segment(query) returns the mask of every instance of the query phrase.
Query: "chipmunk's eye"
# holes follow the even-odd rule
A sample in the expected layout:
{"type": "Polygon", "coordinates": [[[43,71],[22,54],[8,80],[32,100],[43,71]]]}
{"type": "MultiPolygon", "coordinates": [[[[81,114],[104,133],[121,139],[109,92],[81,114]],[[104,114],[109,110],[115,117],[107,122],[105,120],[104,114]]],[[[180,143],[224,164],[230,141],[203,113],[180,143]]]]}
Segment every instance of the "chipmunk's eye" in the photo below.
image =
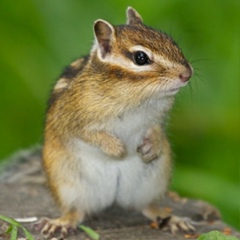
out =
{"type": "Polygon", "coordinates": [[[141,51],[136,51],[133,55],[133,59],[135,64],[140,66],[148,64],[150,64],[151,61],[150,60],[148,56],[145,52],[141,51]]]}

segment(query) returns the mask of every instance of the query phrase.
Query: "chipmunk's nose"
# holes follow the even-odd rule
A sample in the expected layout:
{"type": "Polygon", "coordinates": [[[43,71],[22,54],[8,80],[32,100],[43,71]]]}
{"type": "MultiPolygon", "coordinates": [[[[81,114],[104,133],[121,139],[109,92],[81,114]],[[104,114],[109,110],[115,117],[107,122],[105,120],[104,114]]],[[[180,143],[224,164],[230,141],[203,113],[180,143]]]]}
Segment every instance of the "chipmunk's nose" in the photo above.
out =
{"type": "Polygon", "coordinates": [[[189,63],[188,66],[183,69],[185,70],[181,70],[183,71],[179,74],[179,79],[183,82],[187,82],[191,77],[193,73],[193,69],[189,63]]]}

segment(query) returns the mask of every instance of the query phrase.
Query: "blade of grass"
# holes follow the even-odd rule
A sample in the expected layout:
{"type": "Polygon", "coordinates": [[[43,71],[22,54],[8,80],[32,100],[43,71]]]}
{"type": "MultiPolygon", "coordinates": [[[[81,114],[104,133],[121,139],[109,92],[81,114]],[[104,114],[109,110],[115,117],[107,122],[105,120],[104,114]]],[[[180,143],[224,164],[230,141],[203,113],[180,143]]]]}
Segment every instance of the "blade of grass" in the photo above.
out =
{"type": "Polygon", "coordinates": [[[28,240],[34,240],[33,236],[30,234],[26,228],[22,227],[23,230],[25,235],[26,236],[28,240]]]}
{"type": "Polygon", "coordinates": [[[79,225],[79,228],[83,230],[85,233],[89,235],[89,237],[90,237],[94,240],[99,240],[100,238],[99,234],[90,228],[83,225],[79,225]]]}
{"type": "Polygon", "coordinates": [[[5,232],[6,234],[10,234],[12,231],[13,226],[11,224],[5,232]]]}
{"type": "Polygon", "coordinates": [[[21,227],[21,223],[20,225],[18,222],[11,218],[5,217],[7,216],[0,215],[0,219],[1,219],[9,223],[14,226],[21,227]]]}
{"type": "Polygon", "coordinates": [[[16,240],[17,238],[17,233],[18,229],[17,226],[13,226],[12,228],[11,235],[11,240],[16,240]]]}
{"type": "Polygon", "coordinates": [[[19,223],[13,219],[2,215],[0,215],[0,219],[2,219],[4,221],[8,222],[10,225],[7,230],[6,233],[10,233],[11,235],[11,240],[16,240],[17,238],[17,233],[18,229],[17,229],[18,227],[22,229],[24,233],[28,240],[34,240],[33,236],[28,231],[28,230],[19,223]]]}

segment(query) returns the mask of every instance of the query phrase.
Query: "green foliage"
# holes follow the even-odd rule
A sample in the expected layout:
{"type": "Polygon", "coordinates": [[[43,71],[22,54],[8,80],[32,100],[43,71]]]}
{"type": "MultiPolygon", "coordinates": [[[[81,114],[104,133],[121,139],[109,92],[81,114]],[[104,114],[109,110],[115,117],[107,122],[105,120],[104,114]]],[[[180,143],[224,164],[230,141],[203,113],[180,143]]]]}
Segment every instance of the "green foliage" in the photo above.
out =
{"type": "Polygon", "coordinates": [[[239,199],[239,128],[240,104],[239,93],[240,86],[239,77],[239,0],[224,1],[212,0],[193,1],[189,0],[181,1],[177,0],[165,1],[149,0],[148,2],[133,0],[99,1],[73,0],[27,0],[23,1],[1,0],[0,5],[0,102],[1,106],[0,143],[0,160],[20,148],[24,148],[37,142],[41,142],[44,116],[48,94],[53,83],[64,67],[74,59],[89,52],[93,40],[92,25],[95,19],[102,18],[116,24],[125,22],[125,10],[128,5],[135,7],[141,14],[146,24],[163,30],[171,34],[181,47],[186,56],[192,63],[195,70],[195,75],[191,81],[191,87],[185,87],[178,96],[175,107],[171,115],[169,129],[170,137],[175,156],[175,170],[173,176],[173,188],[185,195],[208,200],[220,208],[225,220],[238,227],[238,212],[239,204],[236,199],[239,199]]]}
{"type": "Polygon", "coordinates": [[[211,232],[204,234],[203,234],[197,239],[200,240],[237,240],[239,239],[233,236],[227,236],[222,233],[218,231],[211,231],[211,232]]]}
{"type": "MultiPolygon", "coordinates": [[[[17,240],[18,233],[18,229],[22,229],[25,235],[28,240],[34,240],[33,236],[28,232],[26,228],[22,226],[19,222],[11,218],[1,215],[0,214],[0,219],[10,224],[6,232],[6,235],[10,235],[11,238],[9,239],[13,240],[17,240]]],[[[100,236],[92,229],[86,226],[81,224],[80,226],[79,224],[79,228],[85,232],[92,240],[99,240],[100,238],[100,236]]]]}
{"type": "Polygon", "coordinates": [[[9,223],[10,225],[6,232],[7,235],[10,234],[11,238],[9,239],[13,240],[17,240],[18,233],[18,229],[22,229],[25,235],[28,240],[34,240],[33,236],[29,233],[27,229],[24,227],[18,222],[11,218],[1,215],[0,214],[0,219],[9,223]]]}

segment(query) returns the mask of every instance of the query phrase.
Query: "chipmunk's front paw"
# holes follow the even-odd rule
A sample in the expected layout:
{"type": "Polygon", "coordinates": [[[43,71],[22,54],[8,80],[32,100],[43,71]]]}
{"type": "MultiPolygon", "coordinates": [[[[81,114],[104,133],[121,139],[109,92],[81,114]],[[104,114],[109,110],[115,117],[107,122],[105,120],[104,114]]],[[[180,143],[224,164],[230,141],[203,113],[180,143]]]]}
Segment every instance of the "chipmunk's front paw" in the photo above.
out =
{"type": "Polygon", "coordinates": [[[122,158],[126,154],[126,150],[123,144],[120,139],[113,137],[110,140],[112,141],[107,141],[105,145],[104,143],[102,146],[102,149],[107,155],[118,158],[122,158]]]}
{"type": "Polygon", "coordinates": [[[69,224],[65,223],[59,219],[52,220],[47,218],[44,218],[42,219],[36,223],[34,225],[35,230],[40,231],[42,235],[43,234],[45,238],[49,238],[54,236],[59,237],[62,239],[67,236],[67,235],[72,234],[76,231],[76,227],[69,224]]]}
{"type": "Polygon", "coordinates": [[[190,232],[195,232],[195,231],[194,225],[193,227],[191,219],[187,218],[183,218],[176,216],[173,215],[163,219],[163,218],[158,217],[157,220],[158,225],[160,229],[167,230],[169,230],[174,234],[179,231],[190,232]]]}
{"type": "Polygon", "coordinates": [[[159,156],[159,152],[158,149],[155,149],[154,146],[149,138],[144,138],[143,143],[142,145],[138,146],[137,151],[139,153],[140,153],[142,158],[146,163],[151,161],[152,160],[153,160],[159,156]]]}

